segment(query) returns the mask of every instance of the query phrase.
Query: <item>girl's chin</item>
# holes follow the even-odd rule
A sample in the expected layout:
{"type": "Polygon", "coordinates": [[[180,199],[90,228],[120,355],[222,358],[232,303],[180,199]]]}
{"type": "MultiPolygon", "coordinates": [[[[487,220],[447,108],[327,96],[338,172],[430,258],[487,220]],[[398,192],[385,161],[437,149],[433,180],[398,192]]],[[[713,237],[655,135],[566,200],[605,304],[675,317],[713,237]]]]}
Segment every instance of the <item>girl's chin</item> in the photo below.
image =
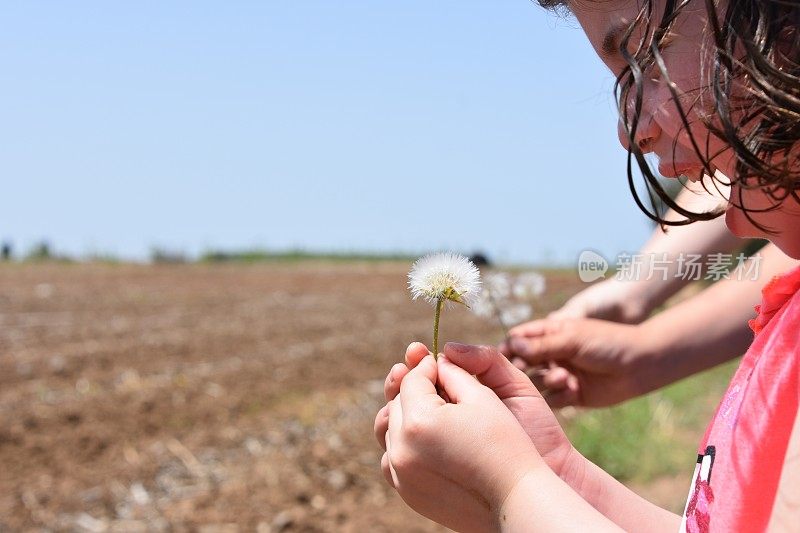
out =
{"type": "Polygon", "coordinates": [[[725,221],[728,228],[731,232],[738,237],[744,238],[753,236],[746,231],[748,227],[752,225],[746,218],[741,210],[729,204],[725,213],[725,221]]]}

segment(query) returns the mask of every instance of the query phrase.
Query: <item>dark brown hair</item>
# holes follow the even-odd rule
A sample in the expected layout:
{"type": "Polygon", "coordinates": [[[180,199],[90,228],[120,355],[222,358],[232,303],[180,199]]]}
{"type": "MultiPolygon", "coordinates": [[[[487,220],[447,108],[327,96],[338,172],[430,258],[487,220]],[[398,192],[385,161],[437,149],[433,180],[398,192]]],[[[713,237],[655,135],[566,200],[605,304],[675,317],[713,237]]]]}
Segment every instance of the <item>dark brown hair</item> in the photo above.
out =
{"type": "MultiPolygon", "coordinates": [[[[760,210],[742,205],[741,189],[759,188],[772,197],[777,208],[789,195],[799,201],[800,179],[798,156],[800,133],[800,0],[723,0],[724,9],[720,10],[717,0],[666,0],[663,13],[654,13],[654,0],[640,0],[638,14],[619,42],[619,51],[628,65],[617,78],[615,88],[621,119],[629,139],[628,182],[637,204],[647,216],[662,225],[681,225],[717,217],[721,212],[697,213],[686,210],[676,203],[664,189],[645,159],[642,146],[634,142],[641,113],[645,73],[658,69],[670,91],[688,136],[707,173],[713,175],[709,160],[718,155],[707,153],[711,136],[721,139],[736,158],[735,175],[727,178],[741,186],[739,198],[731,198],[732,203],[743,210],[750,221],[768,232],[775,229],[763,227],[753,221],[751,214],[760,210]],[[703,4],[709,22],[710,50],[697,50],[707,62],[704,86],[689,94],[679,94],[670,80],[661,52],[664,40],[674,25],[677,17],[689,6],[703,4]],[[705,139],[697,139],[689,127],[689,111],[711,100],[711,107],[698,113],[710,136],[705,139]],[[636,188],[633,171],[634,160],[644,177],[650,207],[644,204],[636,188]],[[655,197],[684,217],[682,221],[666,221],[655,197]],[[635,32],[637,43],[630,42],[635,32]]],[[[568,3],[560,0],[538,0],[541,6],[560,11],[568,10],[568,3]]]]}

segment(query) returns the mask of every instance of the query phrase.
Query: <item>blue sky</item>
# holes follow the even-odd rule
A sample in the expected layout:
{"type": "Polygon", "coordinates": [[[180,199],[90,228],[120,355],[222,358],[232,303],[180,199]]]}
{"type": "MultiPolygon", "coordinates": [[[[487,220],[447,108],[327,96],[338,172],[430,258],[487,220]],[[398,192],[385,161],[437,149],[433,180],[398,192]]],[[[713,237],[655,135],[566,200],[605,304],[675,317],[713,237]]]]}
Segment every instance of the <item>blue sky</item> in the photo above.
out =
{"type": "Polygon", "coordinates": [[[481,249],[504,261],[570,262],[582,248],[594,248],[609,256],[639,247],[651,228],[631,200],[625,178],[625,156],[616,139],[611,75],[594,55],[576,23],[562,20],[527,0],[286,1],[266,0],[249,2],[9,2],[0,6],[4,29],[0,34],[0,178],[4,192],[0,214],[0,238],[11,239],[19,251],[45,237],[59,250],[71,253],[105,252],[144,259],[153,245],[194,253],[210,248],[251,247],[369,250],[481,249]]]}

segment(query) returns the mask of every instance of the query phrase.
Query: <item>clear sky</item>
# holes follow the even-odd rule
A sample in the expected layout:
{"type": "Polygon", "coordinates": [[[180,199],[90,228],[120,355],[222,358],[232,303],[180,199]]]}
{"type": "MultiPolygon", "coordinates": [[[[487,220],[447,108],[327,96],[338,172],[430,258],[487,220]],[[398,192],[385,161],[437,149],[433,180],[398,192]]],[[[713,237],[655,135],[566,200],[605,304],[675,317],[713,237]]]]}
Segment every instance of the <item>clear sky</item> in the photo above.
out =
{"type": "Polygon", "coordinates": [[[52,2],[28,0],[0,5],[0,185],[0,239],[11,239],[19,251],[45,237],[60,251],[75,253],[105,252],[144,259],[153,245],[194,253],[210,248],[250,247],[371,250],[481,249],[504,261],[571,262],[581,248],[594,248],[610,256],[638,248],[651,229],[630,198],[625,177],[625,155],[617,142],[611,75],[594,55],[577,25],[546,12],[529,0],[371,0],[52,2]]]}

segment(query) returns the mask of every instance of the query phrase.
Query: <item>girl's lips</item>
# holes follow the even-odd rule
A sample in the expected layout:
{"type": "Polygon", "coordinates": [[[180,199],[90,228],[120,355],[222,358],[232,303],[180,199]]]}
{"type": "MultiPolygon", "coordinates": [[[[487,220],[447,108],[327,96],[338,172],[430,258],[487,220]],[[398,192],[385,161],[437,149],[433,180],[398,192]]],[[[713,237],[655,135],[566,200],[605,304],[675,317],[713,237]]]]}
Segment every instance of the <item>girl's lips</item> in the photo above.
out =
{"type": "Polygon", "coordinates": [[[677,178],[684,175],[692,181],[697,181],[701,179],[704,171],[704,168],[696,163],[684,163],[672,162],[661,160],[658,166],[658,171],[662,176],[670,178],[677,178]]]}

